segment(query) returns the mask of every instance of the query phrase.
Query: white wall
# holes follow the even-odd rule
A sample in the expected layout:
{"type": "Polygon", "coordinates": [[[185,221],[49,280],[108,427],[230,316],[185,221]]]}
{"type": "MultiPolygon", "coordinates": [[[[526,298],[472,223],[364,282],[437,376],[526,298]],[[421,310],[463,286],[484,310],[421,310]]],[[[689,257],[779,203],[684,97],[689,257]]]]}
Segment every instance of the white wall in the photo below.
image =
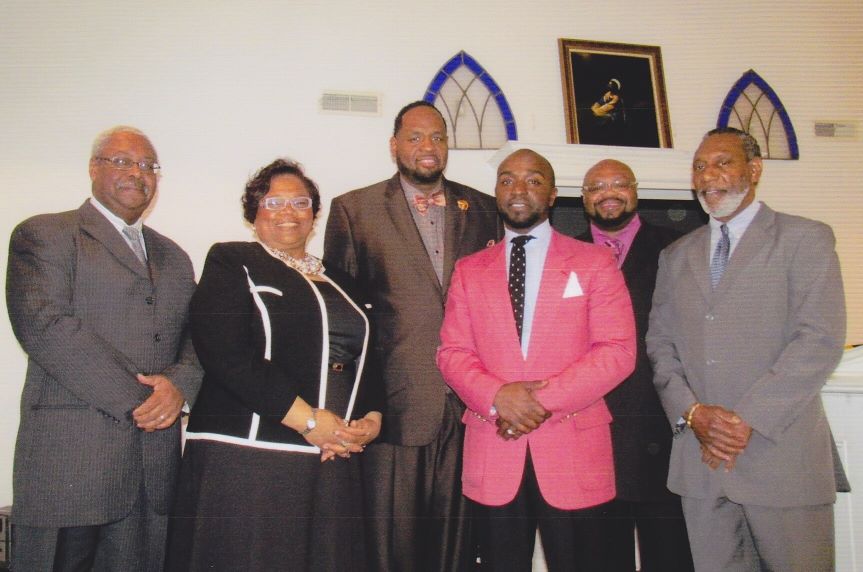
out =
{"type": "MultiPolygon", "coordinates": [[[[393,116],[404,103],[420,98],[437,69],[462,48],[476,58],[499,82],[515,113],[521,141],[544,143],[566,142],[557,43],[559,37],[661,45],[675,148],[693,149],[705,130],[713,126],[723,97],[743,72],[752,67],[779,93],[798,131],[801,161],[769,161],[759,195],[779,209],[823,219],[836,227],[850,307],[849,341],[863,343],[863,279],[858,269],[863,236],[849,228],[863,216],[858,194],[863,178],[861,137],[846,142],[813,137],[815,119],[851,119],[860,122],[863,97],[863,6],[858,0],[788,1],[728,0],[718,4],[608,0],[600,4],[567,0],[473,2],[445,0],[432,4],[413,0],[352,2],[118,1],[47,2],[32,0],[4,0],[0,7],[0,258],[4,269],[9,235],[15,224],[31,214],[75,208],[88,194],[87,162],[91,140],[99,130],[118,123],[135,125],[151,135],[164,168],[158,203],[147,223],[177,240],[188,250],[199,272],[208,246],[215,241],[248,238],[237,201],[248,174],[277,156],[290,156],[304,163],[323,191],[325,207],[337,193],[388,177],[394,170],[387,147],[393,116]],[[379,118],[319,114],[317,100],[325,88],[382,93],[385,109],[379,118]]],[[[11,503],[11,459],[18,419],[17,405],[26,362],[6,320],[0,322],[0,505],[11,503]]],[[[451,152],[449,176],[490,192],[493,177],[459,176],[491,155],[486,151],[451,152]]],[[[321,252],[322,231],[312,241],[311,251],[321,252]]]]}

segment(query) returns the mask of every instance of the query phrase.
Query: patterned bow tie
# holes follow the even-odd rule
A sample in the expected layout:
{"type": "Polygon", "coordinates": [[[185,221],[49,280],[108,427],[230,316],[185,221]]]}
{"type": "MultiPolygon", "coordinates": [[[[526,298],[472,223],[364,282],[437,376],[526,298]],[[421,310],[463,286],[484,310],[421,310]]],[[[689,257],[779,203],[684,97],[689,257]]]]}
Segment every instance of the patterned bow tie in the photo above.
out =
{"type": "Polygon", "coordinates": [[[414,205],[418,213],[423,216],[426,216],[428,211],[429,207],[434,206],[444,207],[446,204],[445,194],[441,191],[436,191],[428,196],[417,194],[413,195],[414,205]]]}

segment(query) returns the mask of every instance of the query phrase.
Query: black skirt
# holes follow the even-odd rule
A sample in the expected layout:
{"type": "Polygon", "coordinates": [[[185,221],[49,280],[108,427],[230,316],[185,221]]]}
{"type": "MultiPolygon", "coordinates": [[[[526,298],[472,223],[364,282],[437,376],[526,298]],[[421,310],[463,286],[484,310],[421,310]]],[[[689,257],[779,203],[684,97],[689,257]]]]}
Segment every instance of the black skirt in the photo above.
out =
{"type": "Polygon", "coordinates": [[[210,441],[199,440],[187,442],[175,510],[170,520],[170,526],[167,570],[172,571],[361,571],[366,569],[365,560],[361,479],[358,456],[321,463],[319,455],[302,453],[264,450],[210,441]]]}

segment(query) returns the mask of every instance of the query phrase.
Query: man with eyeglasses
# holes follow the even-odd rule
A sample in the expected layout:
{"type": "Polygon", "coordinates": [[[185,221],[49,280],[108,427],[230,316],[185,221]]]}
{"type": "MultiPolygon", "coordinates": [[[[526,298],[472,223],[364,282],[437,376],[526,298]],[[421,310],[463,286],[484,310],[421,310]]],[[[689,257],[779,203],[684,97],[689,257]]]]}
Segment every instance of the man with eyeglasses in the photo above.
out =
{"type": "Polygon", "coordinates": [[[628,165],[612,159],[605,159],[592,166],[585,174],[582,187],[584,210],[591,226],[578,239],[608,247],[616,258],[627,285],[635,316],[637,339],[636,369],[624,382],[606,395],[605,400],[614,418],[611,429],[617,492],[615,500],[609,504],[608,518],[598,522],[605,529],[601,539],[607,545],[605,552],[618,560],[607,569],[634,570],[635,532],[638,536],[638,549],[642,571],[691,571],[693,566],[679,497],[668,491],[666,484],[672,433],[653,384],[653,371],[646,352],[645,341],[660,251],[681,236],[676,230],[650,224],[638,215],[637,179],[628,165]]]}
{"type": "Polygon", "coordinates": [[[89,165],[93,196],[75,211],[33,216],[13,230],[7,274],[7,303],[12,327],[29,359],[23,394],[13,473],[14,492],[12,565],[14,570],[88,570],[159,571],[163,565],[168,512],[180,455],[180,410],[196,394],[202,376],[186,331],[188,302],[195,287],[192,265],[186,253],[170,240],[142,224],[142,217],[156,194],[160,165],[150,140],[137,129],[121,126],[103,132],[95,140],[89,165]]]}
{"type": "Polygon", "coordinates": [[[434,362],[445,297],[455,261],[494,242],[501,235],[494,198],[444,178],[448,155],[447,127],[439,111],[430,103],[419,101],[407,105],[397,114],[389,147],[398,172],[388,180],[337,197],[332,203],[325,236],[325,259],[353,276],[373,298],[371,314],[375,329],[374,349],[381,355],[387,404],[381,437],[364,452],[371,569],[455,572],[473,567],[475,558],[460,485],[464,406],[446,386],[434,362]]]}

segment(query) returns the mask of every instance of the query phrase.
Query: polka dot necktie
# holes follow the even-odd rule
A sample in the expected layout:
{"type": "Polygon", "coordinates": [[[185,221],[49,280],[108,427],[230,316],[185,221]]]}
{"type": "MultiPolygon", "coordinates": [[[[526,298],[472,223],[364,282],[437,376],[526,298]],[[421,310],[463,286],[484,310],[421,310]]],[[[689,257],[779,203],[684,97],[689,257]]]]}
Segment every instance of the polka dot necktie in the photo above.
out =
{"type": "Polygon", "coordinates": [[[512,247],[510,255],[509,278],[509,292],[519,340],[521,340],[523,323],[525,294],[526,262],[526,257],[525,244],[536,237],[530,235],[523,235],[511,239],[512,247]]]}
{"type": "Polygon", "coordinates": [[[716,245],[715,251],[711,261],[710,267],[711,285],[715,289],[721,278],[725,270],[728,263],[730,250],[730,238],[728,228],[725,223],[720,226],[721,235],[719,240],[716,245]]]}

